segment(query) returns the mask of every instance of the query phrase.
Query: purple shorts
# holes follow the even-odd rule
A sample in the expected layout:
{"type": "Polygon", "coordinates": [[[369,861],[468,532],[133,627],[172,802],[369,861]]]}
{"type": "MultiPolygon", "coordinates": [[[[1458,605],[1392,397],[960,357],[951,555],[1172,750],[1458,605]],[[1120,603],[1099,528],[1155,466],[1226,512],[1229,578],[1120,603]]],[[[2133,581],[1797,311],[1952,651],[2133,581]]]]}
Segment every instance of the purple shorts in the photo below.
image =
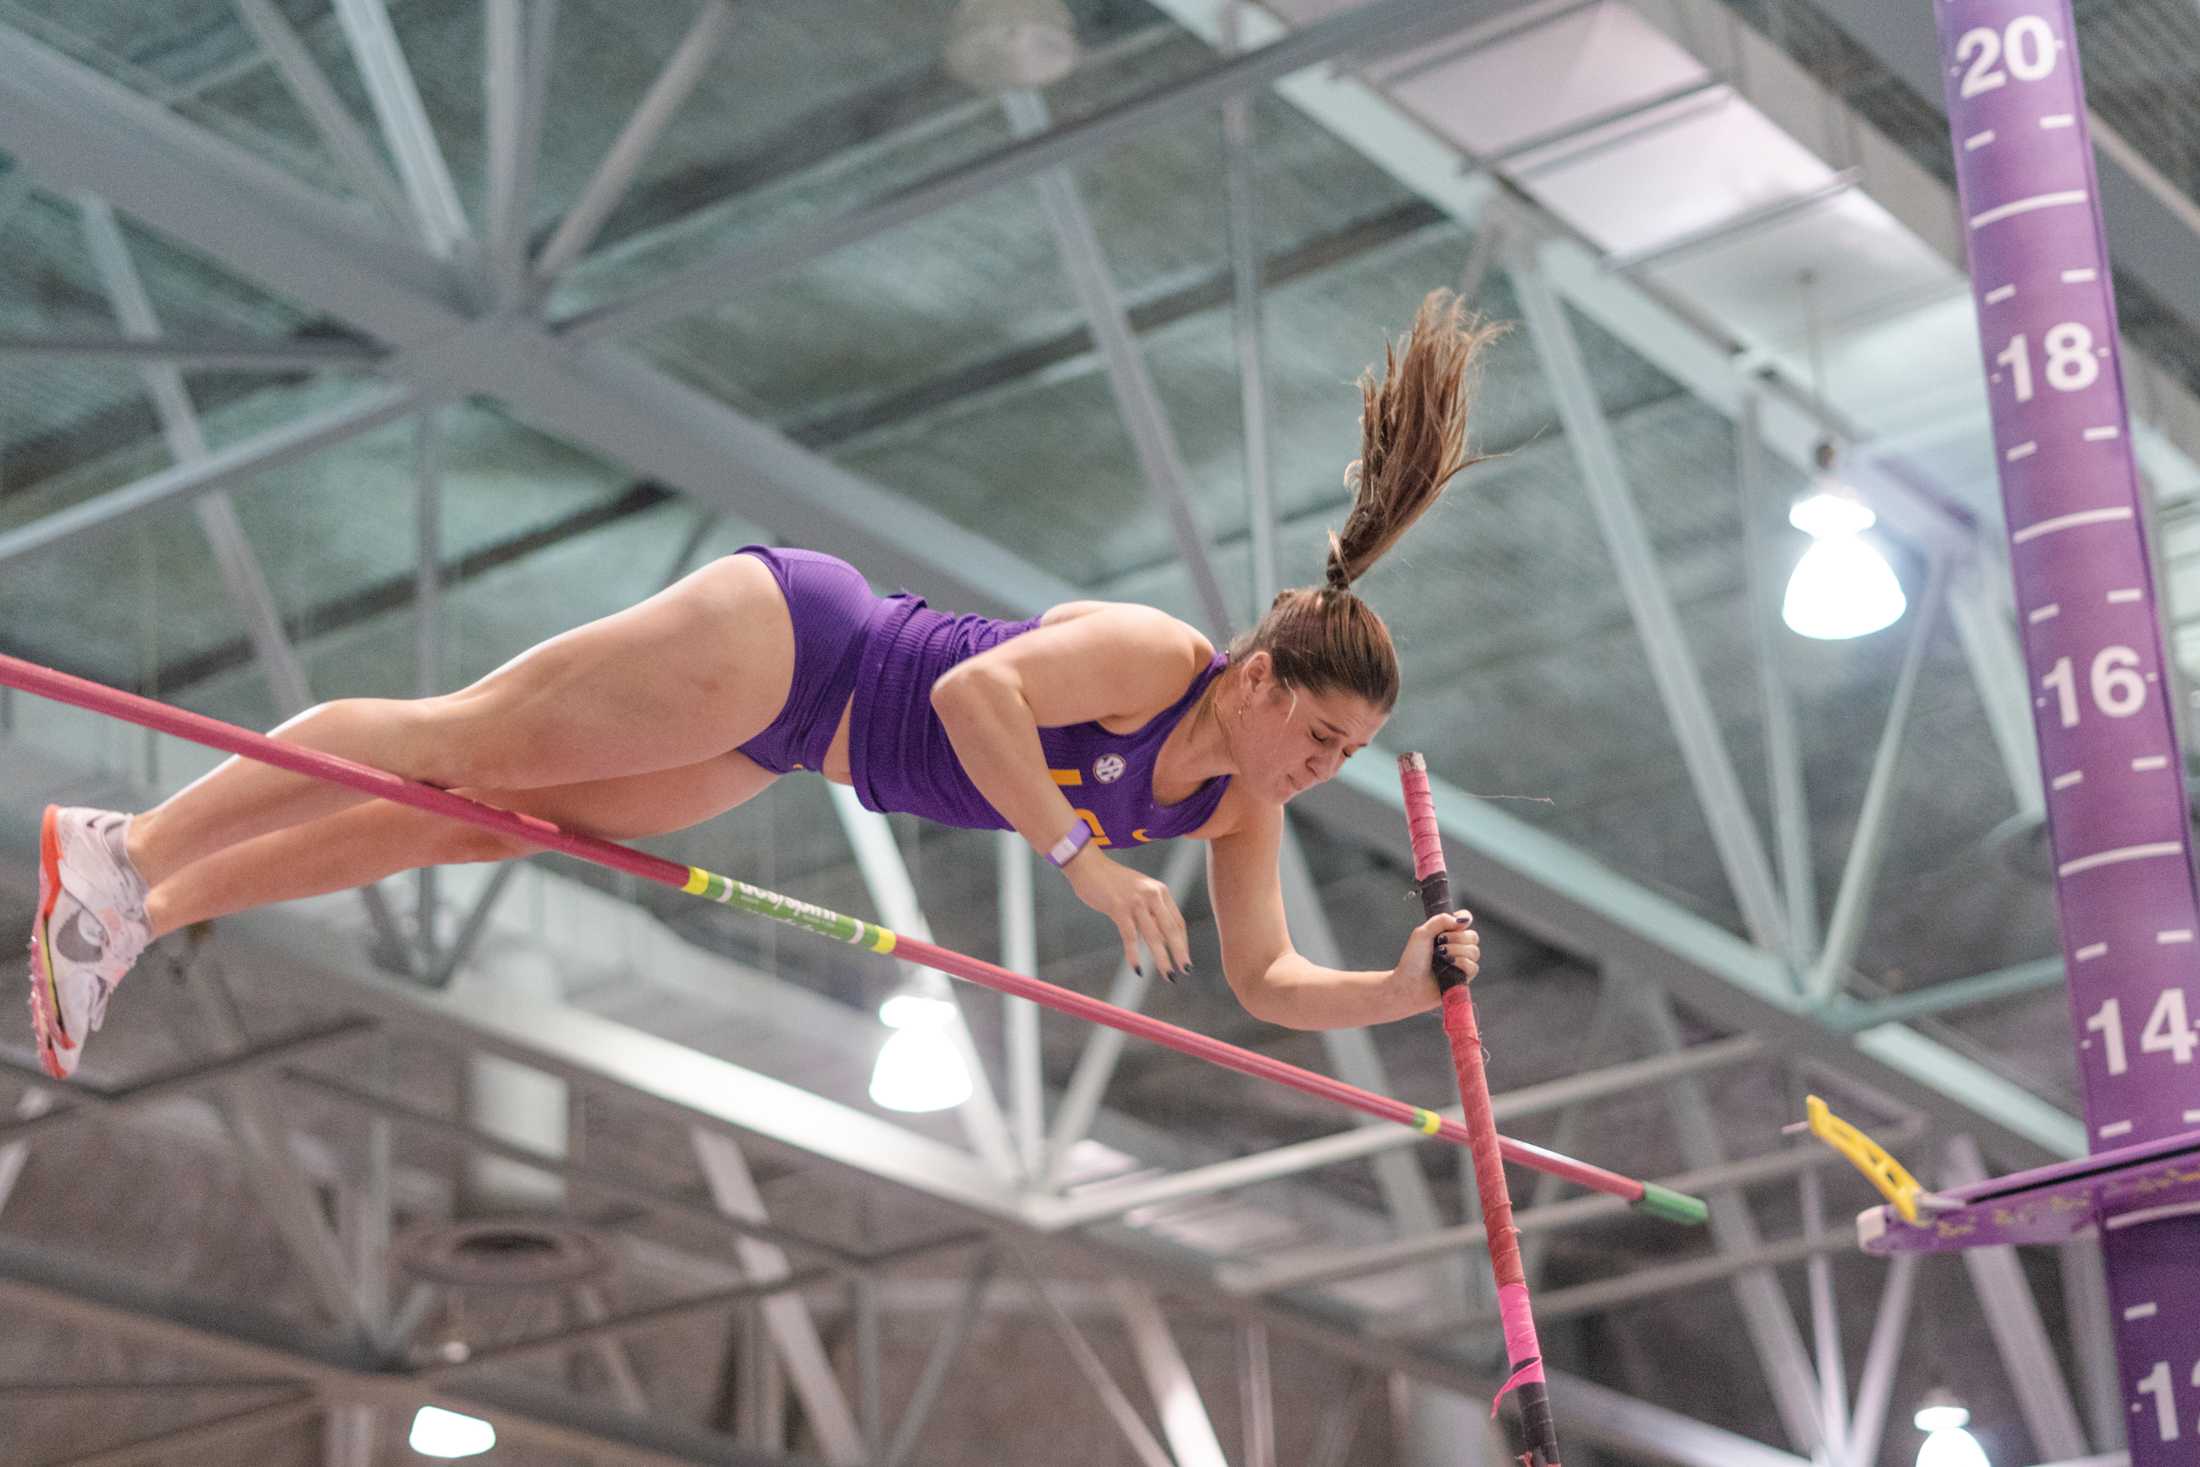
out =
{"type": "Polygon", "coordinates": [[[794,639],[793,678],[785,705],[764,731],[739,746],[740,752],[776,774],[800,768],[821,771],[840,719],[854,689],[870,623],[888,602],[874,594],[861,572],[840,559],[813,551],[750,545],[734,553],[755,556],[771,569],[788,606],[794,639]]]}

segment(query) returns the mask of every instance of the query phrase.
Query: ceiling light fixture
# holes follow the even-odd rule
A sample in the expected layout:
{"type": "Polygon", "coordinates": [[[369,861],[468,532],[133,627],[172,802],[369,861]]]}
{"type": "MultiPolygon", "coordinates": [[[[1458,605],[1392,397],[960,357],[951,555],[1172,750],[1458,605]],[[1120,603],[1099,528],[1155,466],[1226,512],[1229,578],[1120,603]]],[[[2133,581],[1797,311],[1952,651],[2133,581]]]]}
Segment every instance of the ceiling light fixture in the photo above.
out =
{"type": "Polygon", "coordinates": [[[491,1450],[497,1442],[493,1426],[486,1421],[428,1405],[419,1409],[411,1426],[408,1444],[417,1454],[442,1459],[458,1459],[482,1454],[491,1450]]]}
{"type": "Polygon", "coordinates": [[[1064,77],[1074,68],[1078,49],[1074,23],[1063,0],[960,0],[949,21],[945,60],[949,74],[984,93],[1041,88],[1064,77]]]}
{"type": "MultiPolygon", "coordinates": [[[[1812,537],[1812,543],[1792,572],[1782,601],[1783,622],[1797,634],[1821,640],[1846,640],[1879,631],[1899,620],[1907,608],[1906,595],[1885,556],[1862,536],[1876,518],[1838,471],[1838,452],[1830,440],[1819,443],[1812,492],[1789,509],[1789,522],[1812,537]]],[[[1824,398],[1811,271],[1801,275],[1814,393],[1824,398]]]]}
{"type": "Polygon", "coordinates": [[[1946,1389],[1935,1389],[1924,1398],[1913,1418],[1918,1429],[1929,1433],[1916,1460],[1916,1467],[1991,1467],[1990,1460],[1979,1442],[1967,1429],[1971,1413],[1946,1389]]]}
{"type": "Polygon", "coordinates": [[[884,1108],[905,1113],[924,1113],[949,1109],[967,1102],[973,1092],[972,1079],[949,1030],[955,1020],[955,1007],[946,999],[902,990],[885,1001],[880,1010],[881,1021],[893,1031],[880,1051],[869,1087],[871,1101],[884,1108]]]}

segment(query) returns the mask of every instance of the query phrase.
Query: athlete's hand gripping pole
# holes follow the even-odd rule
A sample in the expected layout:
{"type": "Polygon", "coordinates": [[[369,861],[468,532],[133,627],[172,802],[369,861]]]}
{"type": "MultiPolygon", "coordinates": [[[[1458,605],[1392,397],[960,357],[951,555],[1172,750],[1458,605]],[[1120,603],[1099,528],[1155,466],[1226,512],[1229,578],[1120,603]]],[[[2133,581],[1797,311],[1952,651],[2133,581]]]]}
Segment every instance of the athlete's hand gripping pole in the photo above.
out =
{"type": "MultiPolygon", "coordinates": [[[[1521,1467],[1559,1467],[1560,1456],[1484,1068],[1481,1043],[1466,976],[1437,947],[1433,964],[1441,997],[1441,1010],[1459,1087],[1512,1374],[1491,1405],[1494,1417],[1505,1395],[1516,1391],[1528,1450],[1519,1457],[1521,1467]]],[[[1410,753],[1400,756],[1399,765],[1419,887],[1425,913],[1430,916],[1454,910],[1423,755],[1410,753]]]]}

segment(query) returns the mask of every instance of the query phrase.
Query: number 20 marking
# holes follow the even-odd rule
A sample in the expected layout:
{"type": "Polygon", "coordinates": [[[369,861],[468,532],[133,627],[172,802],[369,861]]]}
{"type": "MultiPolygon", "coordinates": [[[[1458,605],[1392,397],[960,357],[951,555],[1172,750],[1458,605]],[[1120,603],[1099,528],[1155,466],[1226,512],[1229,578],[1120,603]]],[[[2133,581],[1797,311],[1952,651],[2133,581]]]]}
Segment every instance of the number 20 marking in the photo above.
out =
{"type": "Polygon", "coordinates": [[[2056,65],[2057,41],[2046,20],[2036,16],[2023,16],[2011,22],[2003,32],[1985,26],[1967,32],[1958,40],[1957,61],[1970,63],[1960,89],[1960,97],[1969,98],[2004,86],[2012,73],[2018,81],[2037,82],[2052,74],[2056,65]],[[2008,71],[2002,71],[1997,64],[2006,56],[2008,71]]]}

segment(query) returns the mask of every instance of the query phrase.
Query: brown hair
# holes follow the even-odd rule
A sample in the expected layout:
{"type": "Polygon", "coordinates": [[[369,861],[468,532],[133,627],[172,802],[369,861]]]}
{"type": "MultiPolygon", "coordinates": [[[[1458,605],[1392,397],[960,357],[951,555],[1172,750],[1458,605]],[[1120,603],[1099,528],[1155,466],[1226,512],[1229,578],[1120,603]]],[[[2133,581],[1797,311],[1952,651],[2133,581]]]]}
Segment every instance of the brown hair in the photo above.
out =
{"type": "Polygon", "coordinates": [[[1325,585],[1283,590],[1255,628],[1239,637],[1230,650],[1234,662],[1262,649],[1271,653],[1280,683],[1318,693],[1347,690],[1386,713],[1394,706],[1400,685],[1395,649],[1382,619],[1349,588],[1433,505],[1455,473],[1482,459],[1467,450],[1466,431],[1474,374],[1483,348],[1506,328],[1474,319],[1454,292],[1437,289],[1424,299],[1402,349],[1387,341],[1381,377],[1370,368],[1358,381],[1363,397],[1361,456],[1347,468],[1346,481],[1356,491],[1342,534],[1330,533],[1325,585]]]}

